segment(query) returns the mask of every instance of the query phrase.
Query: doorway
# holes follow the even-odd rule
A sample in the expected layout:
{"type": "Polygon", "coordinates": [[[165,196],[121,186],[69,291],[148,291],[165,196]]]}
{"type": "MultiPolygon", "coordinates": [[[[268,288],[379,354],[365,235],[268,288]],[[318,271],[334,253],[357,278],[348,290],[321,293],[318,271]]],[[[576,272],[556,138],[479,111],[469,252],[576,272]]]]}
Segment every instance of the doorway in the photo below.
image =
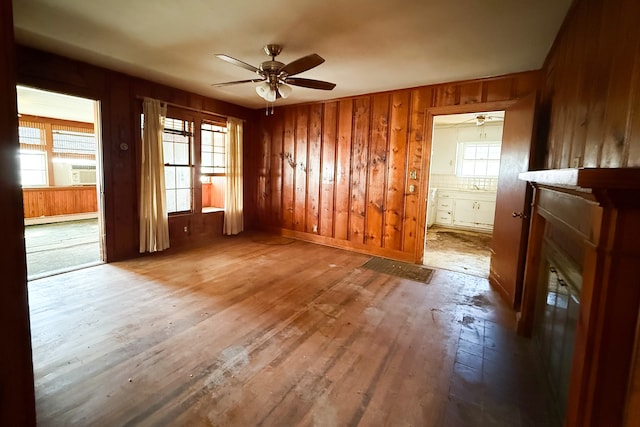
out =
{"type": "Polygon", "coordinates": [[[19,116],[20,170],[24,207],[27,274],[30,280],[104,262],[102,204],[100,199],[102,178],[99,109],[98,101],[18,85],[16,89],[19,116]]]}
{"type": "Polygon", "coordinates": [[[423,262],[427,266],[450,270],[487,278],[489,274],[491,254],[491,244],[500,162],[500,157],[505,111],[490,111],[474,113],[439,115],[433,117],[431,163],[429,177],[425,242],[423,262]]]}

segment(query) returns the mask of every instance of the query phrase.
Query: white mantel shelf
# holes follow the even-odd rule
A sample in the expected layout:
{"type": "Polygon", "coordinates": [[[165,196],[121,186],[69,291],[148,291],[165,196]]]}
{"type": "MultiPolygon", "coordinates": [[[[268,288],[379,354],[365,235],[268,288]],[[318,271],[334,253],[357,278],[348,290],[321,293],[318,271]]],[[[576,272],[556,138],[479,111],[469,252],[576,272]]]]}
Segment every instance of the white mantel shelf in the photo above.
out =
{"type": "Polygon", "coordinates": [[[615,189],[624,189],[635,190],[640,189],[640,168],[575,168],[571,169],[553,169],[523,172],[519,174],[519,179],[542,185],[568,187],[574,187],[586,189],[596,189],[600,188],[615,189]]]}

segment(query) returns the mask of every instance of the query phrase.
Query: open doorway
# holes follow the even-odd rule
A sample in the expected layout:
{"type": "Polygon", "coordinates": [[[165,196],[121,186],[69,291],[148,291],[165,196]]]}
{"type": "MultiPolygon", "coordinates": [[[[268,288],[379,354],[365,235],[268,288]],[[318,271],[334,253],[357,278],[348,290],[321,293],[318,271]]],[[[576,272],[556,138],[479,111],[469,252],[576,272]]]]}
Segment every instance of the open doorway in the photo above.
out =
{"type": "Polygon", "coordinates": [[[17,86],[17,95],[19,119],[20,173],[23,192],[27,273],[30,280],[102,262],[104,258],[103,241],[103,225],[100,192],[102,180],[100,146],[99,105],[98,101],[21,86],[17,86]]]}
{"type": "Polygon", "coordinates": [[[485,112],[434,116],[433,122],[431,164],[429,180],[425,243],[423,262],[427,266],[456,271],[483,277],[489,277],[491,253],[491,244],[500,161],[504,115],[504,111],[485,112]]]}

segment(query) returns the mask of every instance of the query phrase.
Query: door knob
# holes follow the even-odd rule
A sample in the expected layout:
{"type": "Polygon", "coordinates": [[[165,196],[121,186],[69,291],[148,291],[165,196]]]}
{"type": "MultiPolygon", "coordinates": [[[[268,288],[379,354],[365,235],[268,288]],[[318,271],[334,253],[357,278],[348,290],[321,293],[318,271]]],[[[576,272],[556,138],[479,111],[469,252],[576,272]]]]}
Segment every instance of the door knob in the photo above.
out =
{"type": "Polygon", "coordinates": [[[527,218],[525,214],[521,212],[513,212],[512,215],[512,217],[516,218],[518,217],[520,218],[525,219],[527,218]]]}

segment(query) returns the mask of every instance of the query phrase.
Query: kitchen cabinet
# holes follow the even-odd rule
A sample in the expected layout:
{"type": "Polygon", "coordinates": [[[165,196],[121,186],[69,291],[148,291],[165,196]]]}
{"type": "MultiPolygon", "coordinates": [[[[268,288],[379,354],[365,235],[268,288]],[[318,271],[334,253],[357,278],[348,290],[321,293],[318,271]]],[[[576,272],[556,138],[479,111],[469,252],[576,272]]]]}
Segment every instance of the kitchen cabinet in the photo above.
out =
{"type": "Polygon", "coordinates": [[[452,225],[453,212],[454,206],[454,198],[452,192],[444,192],[439,190],[437,194],[437,205],[435,223],[439,225],[450,226],[452,225]]]}
{"type": "Polygon", "coordinates": [[[493,227],[496,194],[491,192],[467,190],[439,190],[435,223],[439,225],[469,229],[474,229],[486,231],[491,231],[493,227]]]}

